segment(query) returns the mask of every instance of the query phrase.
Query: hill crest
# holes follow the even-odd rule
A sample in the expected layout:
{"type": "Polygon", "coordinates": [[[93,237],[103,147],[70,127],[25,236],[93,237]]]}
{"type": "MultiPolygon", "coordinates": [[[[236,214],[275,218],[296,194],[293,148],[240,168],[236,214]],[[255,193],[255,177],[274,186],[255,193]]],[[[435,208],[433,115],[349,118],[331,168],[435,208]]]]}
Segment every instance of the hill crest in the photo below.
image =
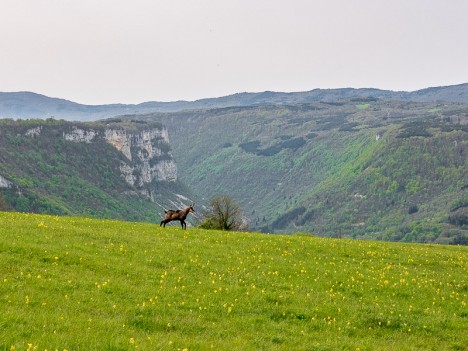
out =
{"type": "Polygon", "coordinates": [[[142,114],[156,112],[173,112],[189,110],[262,105],[291,105],[299,103],[324,102],[329,102],[346,99],[361,98],[369,98],[389,100],[422,102],[439,101],[468,103],[468,83],[463,84],[428,88],[411,92],[383,90],[372,88],[358,88],[318,89],[302,92],[275,92],[269,91],[254,93],[241,93],[215,98],[207,98],[194,101],[185,101],[163,102],[151,101],[138,104],[120,104],[86,105],[59,98],[53,98],[31,92],[0,92],[0,118],[24,119],[29,118],[46,118],[53,117],[57,119],[89,121],[127,114],[142,114]]]}

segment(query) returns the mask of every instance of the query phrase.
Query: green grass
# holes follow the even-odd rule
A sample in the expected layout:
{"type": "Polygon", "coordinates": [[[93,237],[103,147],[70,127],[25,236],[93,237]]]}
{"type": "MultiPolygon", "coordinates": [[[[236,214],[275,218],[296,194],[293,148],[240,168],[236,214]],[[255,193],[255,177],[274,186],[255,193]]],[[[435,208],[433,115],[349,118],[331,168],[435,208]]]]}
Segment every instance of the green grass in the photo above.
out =
{"type": "Polygon", "coordinates": [[[354,106],[359,110],[364,110],[368,109],[371,105],[367,103],[365,104],[358,104],[354,106]]]}
{"type": "Polygon", "coordinates": [[[210,231],[190,228],[185,231],[176,226],[163,228],[148,224],[0,212],[0,350],[256,350],[468,350],[468,247],[463,247],[326,239],[296,234],[288,236],[210,231]]]}

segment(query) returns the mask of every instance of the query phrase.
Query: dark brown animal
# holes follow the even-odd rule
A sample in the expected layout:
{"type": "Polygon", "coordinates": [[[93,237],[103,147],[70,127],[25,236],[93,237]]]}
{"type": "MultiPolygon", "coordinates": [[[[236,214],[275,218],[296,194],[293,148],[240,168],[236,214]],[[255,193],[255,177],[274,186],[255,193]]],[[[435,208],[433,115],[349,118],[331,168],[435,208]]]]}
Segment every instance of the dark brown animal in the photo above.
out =
{"type": "Polygon", "coordinates": [[[185,220],[187,216],[190,212],[196,212],[193,208],[194,204],[193,204],[183,210],[169,210],[165,211],[165,216],[164,220],[161,221],[160,226],[163,225],[164,228],[167,222],[168,223],[174,220],[179,220],[183,230],[185,226],[185,230],[186,229],[186,225],[185,220]]]}

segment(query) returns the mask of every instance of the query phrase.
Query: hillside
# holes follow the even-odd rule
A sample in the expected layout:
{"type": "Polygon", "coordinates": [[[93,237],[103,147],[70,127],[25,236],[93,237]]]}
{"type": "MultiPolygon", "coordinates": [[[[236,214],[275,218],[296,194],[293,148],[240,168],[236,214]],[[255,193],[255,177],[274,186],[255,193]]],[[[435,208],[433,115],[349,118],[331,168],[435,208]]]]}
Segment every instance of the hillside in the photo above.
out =
{"type": "Polygon", "coordinates": [[[376,98],[386,100],[392,100],[422,102],[444,101],[449,102],[468,102],[468,83],[458,85],[429,88],[411,92],[379,90],[370,88],[356,89],[351,88],[329,89],[315,89],[310,91],[289,93],[277,92],[242,93],[216,98],[209,98],[192,101],[159,102],[153,101],[135,104],[84,105],[63,99],[53,98],[30,92],[0,92],[0,118],[40,118],[44,119],[51,117],[57,119],[89,121],[106,118],[124,114],[141,114],[155,112],[173,112],[187,110],[266,105],[288,105],[302,103],[321,102],[332,102],[343,99],[362,98],[376,98]]]}
{"type": "Polygon", "coordinates": [[[279,106],[256,106],[164,113],[124,117],[163,122],[168,127],[182,182],[201,197],[209,198],[220,194],[228,194],[240,203],[250,218],[251,229],[277,233],[310,232],[316,235],[426,242],[467,243],[468,205],[468,105],[456,103],[424,103],[393,101],[368,98],[279,106]]]}
{"type": "Polygon", "coordinates": [[[0,209],[13,209],[17,211],[69,215],[84,215],[103,218],[117,218],[126,220],[160,222],[164,208],[180,207],[192,201],[187,198],[191,194],[177,178],[177,169],[170,146],[166,128],[158,123],[132,122],[121,123],[109,121],[105,123],[73,123],[49,119],[45,121],[39,120],[15,121],[5,120],[0,122],[0,209]]]}
{"type": "Polygon", "coordinates": [[[96,220],[85,218],[49,216],[0,212],[0,350],[86,350],[90,351],[133,350],[325,350],[395,350],[424,351],[466,350],[468,346],[468,269],[468,249],[460,246],[408,244],[318,238],[304,235],[268,235],[173,228],[162,228],[151,224],[96,220]]]}
{"type": "MultiPolygon", "coordinates": [[[[95,122],[70,124],[49,119],[45,122],[4,120],[0,126],[2,153],[0,157],[0,208],[64,214],[90,214],[97,217],[158,221],[161,214],[154,215],[154,209],[183,206],[193,198],[202,207],[213,196],[230,195],[245,209],[251,230],[278,233],[305,232],[317,235],[400,241],[468,244],[468,103],[446,101],[465,101],[468,83],[457,86],[430,88],[411,93],[382,91],[375,89],[348,89],[316,90],[300,93],[244,93],[220,98],[186,102],[162,103],[169,109],[184,109],[178,112],[132,113],[95,122]],[[132,152],[125,144],[126,132],[105,133],[106,125],[132,130],[130,136],[154,124],[165,131],[156,133],[155,147],[150,156],[143,142],[132,152]],[[54,132],[40,134],[33,132],[42,124],[55,128],[54,132]],[[101,135],[90,144],[86,140],[96,132],[101,135]],[[68,153],[88,156],[74,159],[68,153]],[[102,165],[91,171],[90,164],[102,165]],[[162,181],[153,182],[153,176],[162,181]],[[12,180],[16,187],[8,186],[12,180]]],[[[74,104],[75,113],[81,109],[89,118],[128,110],[126,105],[89,106],[74,104]]],[[[67,101],[35,96],[36,104],[61,104],[60,111],[69,111],[67,101]]],[[[153,109],[158,103],[145,103],[137,106],[153,109]]]]}

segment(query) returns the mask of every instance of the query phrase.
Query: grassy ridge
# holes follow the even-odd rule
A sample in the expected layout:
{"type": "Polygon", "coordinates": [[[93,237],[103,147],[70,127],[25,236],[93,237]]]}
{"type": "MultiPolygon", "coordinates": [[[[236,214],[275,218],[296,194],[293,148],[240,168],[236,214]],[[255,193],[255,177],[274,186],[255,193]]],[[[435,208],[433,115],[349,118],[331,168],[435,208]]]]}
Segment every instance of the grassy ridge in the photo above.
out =
{"type": "Polygon", "coordinates": [[[232,233],[190,229],[184,232],[178,226],[163,228],[148,224],[0,212],[0,350],[208,350],[468,350],[468,305],[468,248],[327,239],[301,235],[281,236],[250,233],[232,233]]]}

